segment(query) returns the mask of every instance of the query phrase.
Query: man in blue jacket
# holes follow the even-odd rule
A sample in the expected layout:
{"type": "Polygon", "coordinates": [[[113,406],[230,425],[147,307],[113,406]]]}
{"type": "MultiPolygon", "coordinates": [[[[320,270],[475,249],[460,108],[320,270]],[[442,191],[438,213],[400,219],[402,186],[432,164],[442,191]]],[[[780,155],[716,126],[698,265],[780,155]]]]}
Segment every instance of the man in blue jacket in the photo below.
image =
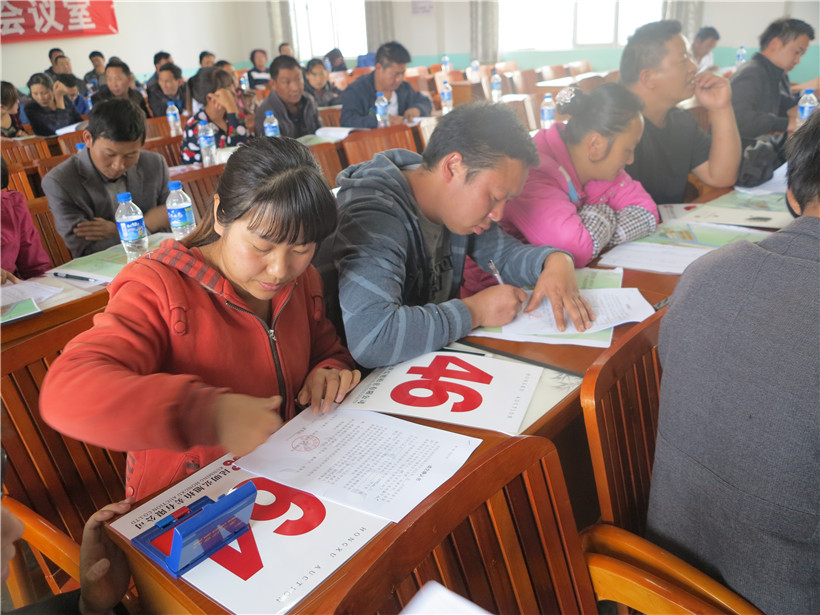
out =
{"type": "Polygon", "coordinates": [[[347,127],[376,128],[378,124],[375,112],[375,102],[378,92],[382,92],[388,102],[389,124],[393,125],[422,116],[430,116],[432,109],[431,100],[415,90],[404,78],[405,71],[411,57],[406,48],[396,41],[381,44],[376,54],[374,71],[359,78],[345,89],[342,96],[341,125],[347,127]]]}

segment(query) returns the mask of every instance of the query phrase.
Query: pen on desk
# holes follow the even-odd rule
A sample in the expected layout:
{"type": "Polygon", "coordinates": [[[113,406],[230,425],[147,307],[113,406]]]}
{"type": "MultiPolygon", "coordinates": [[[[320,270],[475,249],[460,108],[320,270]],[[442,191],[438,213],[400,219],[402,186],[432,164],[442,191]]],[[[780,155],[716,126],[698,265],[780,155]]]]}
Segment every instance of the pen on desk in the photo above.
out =
{"type": "Polygon", "coordinates": [[[62,278],[82,281],[93,282],[99,282],[96,279],[77,275],[60,272],[52,272],[54,276],[62,278]]]}
{"type": "Polygon", "coordinates": [[[667,305],[670,302],[671,298],[671,294],[670,296],[653,305],[654,310],[657,311],[661,309],[667,305]]]}
{"type": "Polygon", "coordinates": [[[496,280],[500,285],[504,285],[504,282],[502,278],[498,269],[491,258],[488,262],[488,266],[492,274],[496,280]]]}

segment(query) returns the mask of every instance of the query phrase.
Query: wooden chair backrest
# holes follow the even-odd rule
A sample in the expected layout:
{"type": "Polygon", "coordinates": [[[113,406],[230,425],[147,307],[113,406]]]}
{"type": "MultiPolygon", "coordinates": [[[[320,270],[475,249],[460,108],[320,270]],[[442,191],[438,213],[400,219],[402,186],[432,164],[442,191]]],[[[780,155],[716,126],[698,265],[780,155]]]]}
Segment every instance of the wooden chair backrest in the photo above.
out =
{"type": "Polygon", "coordinates": [[[362,613],[397,613],[427,580],[435,580],[492,613],[597,613],[596,602],[586,567],[557,452],[550,441],[536,437],[504,438],[483,455],[474,455],[460,472],[409,514],[401,525],[401,531],[383,533],[367,546],[360,565],[346,571],[321,600],[321,604],[309,604],[309,612],[362,613]]]}
{"type": "Polygon", "coordinates": [[[161,137],[171,137],[170,127],[166,117],[162,116],[163,117],[148,118],[146,121],[146,139],[151,139],[161,137]]]}
{"type": "Polygon", "coordinates": [[[536,116],[531,96],[526,94],[508,94],[502,96],[502,101],[513,109],[525,127],[529,130],[536,130],[539,126],[536,120],[536,116]]]}
{"type": "Polygon", "coordinates": [[[209,211],[213,204],[213,198],[221,176],[225,168],[225,163],[208,167],[193,168],[174,174],[171,180],[181,181],[183,190],[191,199],[199,215],[199,219],[203,219],[209,211]]]}
{"type": "Polygon", "coordinates": [[[33,161],[36,166],[39,175],[41,179],[52,169],[68,159],[71,155],[63,154],[49,158],[39,159],[33,161]]]}
{"type": "Polygon", "coordinates": [[[76,131],[58,136],[57,139],[62,154],[67,155],[74,155],[77,151],[76,144],[83,142],[83,131],[76,131]]]}
{"type": "Polygon", "coordinates": [[[266,87],[262,89],[256,89],[255,92],[256,96],[256,100],[261,102],[262,101],[269,96],[271,89],[270,87],[266,87]]]}
{"type": "Polygon", "coordinates": [[[591,63],[587,60],[576,61],[570,62],[566,64],[566,69],[569,75],[574,76],[585,73],[591,72],[591,63]]]}
{"type": "Polygon", "coordinates": [[[348,164],[352,165],[361,162],[371,160],[376,153],[395,148],[402,148],[417,152],[414,138],[411,129],[404,124],[351,133],[342,142],[343,148],[347,158],[348,164]]]}
{"type": "Polygon", "coordinates": [[[27,175],[25,168],[21,164],[7,162],[7,168],[9,176],[9,182],[8,189],[17,191],[21,193],[29,200],[34,198],[33,189],[27,175]]]}
{"type": "Polygon", "coordinates": [[[0,378],[0,391],[2,398],[2,443],[8,455],[5,484],[8,494],[43,517],[77,542],[81,542],[84,523],[91,514],[109,503],[120,500],[124,497],[125,453],[108,451],[61,435],[44,422],[39,413],[39,393],[48,369],[68,341],[92,325],[93,311],[81,317],[62,324],[3,348],[2,374],[0,378]]]}
{"type": "Polygon", "coordinates": [[[519,70],[518,65],[516,61],[503,61],[495,63],[495,69],[500,73],[498,74],[517,71],[519,70]]]}
{"type": "Polygon", "coordinates": [[[542,80],[548,80],[560,78],[567,76],[567,70],[564,65],[553,65],[551,66],[544,66],[540,69],[542,80]]]}
{"type": "Polygon", "coordinates": [[[322,107],[318,109],[319,116],[322,126],[331,127],[336,127],[340,126],[341,105],[335,105],[337,106],[322,107]]]}
{"type": "Polygon", "coordinates": [[[369,74],[369,73],[373,72],[375,67],[357,67],[353,69],[350,73],[354,80],[363,75],[369,74]]]}
{"type": "Polygon", "coordinates": [[[435,92],[440,92],[445,80],[451,85],[455,82],[465,80],[464,71],[451,71],[447,74],[441,71],[434,73],[435,92]]]}
{"type": "Polygon", "coordinates": [[[2,156],[7,165],[14,163],[24,165],[36,159],[49,157],[51,154],[46,138],[37,136],[20,140],[4,138],[0,139],[0,150],[2,150],[2,156]]]}
{"type": "Polygon", "coordinates": [[[602,520],[641,535],[645,526],[656,438],[661,376],[662,371],[657,352],[658,334],[662,317],[665,312],[664,308],[636,326],[623,338],[601,355],[587,370],[581,388],[581,401],[600,506],[602,520]]]}
{"type": "Polygon", "coordinates": [[[331,188],[337,186],[336,181],[336,177],[343,169],[336,143],[320,143],[318,144],[310,145],[309,149],[319,165],[331,188]]]}
{"type": "Polygon", "coordinates": [[[155,152],[164,157],[169,167],[172,167],[181,165],[181,151],[182,135],[175,136],[159,137],[148,139],[143,144],[142,149],[155,152]]]}
{"type": "Polygon", "coordinates": [[[28,208],[35,226],[39,233],[44,247],[52,263],[55,267],[63,264],[71,260],[72,256],[63,239],[57,230],[52,213],[49,208],[46,197],[39,197],[28,201],[28,208]]]}
{"type": "Polygon", "coordinates": [[[524,69],[526,70],[512,72],[512,80],[517,94],[536,94],[537,90],[536,85],[539,79],[535,70],[533,69],[524,69]]]}

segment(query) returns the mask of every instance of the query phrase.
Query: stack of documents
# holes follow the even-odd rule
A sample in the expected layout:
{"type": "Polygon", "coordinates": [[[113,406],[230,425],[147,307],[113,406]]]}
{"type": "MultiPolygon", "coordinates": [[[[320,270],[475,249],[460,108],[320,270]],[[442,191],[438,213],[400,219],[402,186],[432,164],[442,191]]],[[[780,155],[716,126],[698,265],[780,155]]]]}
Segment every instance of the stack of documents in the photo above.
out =
{"type": "Polygon", "coordinates": [[[16,284],[8,283],[0,287],[0,301],[2,305],[0,312],[0,323],[4,324],[40,312],[38,304],[61,292],[61,289],[28,280],[16,284]]]}

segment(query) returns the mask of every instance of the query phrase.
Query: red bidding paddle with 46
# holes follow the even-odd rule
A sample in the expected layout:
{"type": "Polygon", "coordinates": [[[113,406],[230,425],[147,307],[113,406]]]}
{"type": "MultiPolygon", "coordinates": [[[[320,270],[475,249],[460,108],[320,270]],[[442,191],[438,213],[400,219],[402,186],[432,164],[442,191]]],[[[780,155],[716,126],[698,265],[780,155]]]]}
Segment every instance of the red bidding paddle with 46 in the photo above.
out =
{"type": "Polygon", "coordinates": [[[472,382],[486,385],[491,383],[493,377],[458,357],[436,356],[427,367],[416,366],[407,370],[409,374],[419,375],[422,379],[402,383],[394,388],[390,394],[391,399],[399,404],[416,407],[429,407],[440,406],[448,401],[450,392],[459,396],[463,399],[454,403],[451,412],[465,412],[474,410],[480,406],[483,400],[479,392],[468,386],[450,381],[457,380],[472,382]],[[420,396],[413,393],[421,389],[429,391],[429,395],[420,396]],[[449,369],[450,364],[461,369],[449,369]],[[452,380],[442,380],[444,377],[452,380]]]}

